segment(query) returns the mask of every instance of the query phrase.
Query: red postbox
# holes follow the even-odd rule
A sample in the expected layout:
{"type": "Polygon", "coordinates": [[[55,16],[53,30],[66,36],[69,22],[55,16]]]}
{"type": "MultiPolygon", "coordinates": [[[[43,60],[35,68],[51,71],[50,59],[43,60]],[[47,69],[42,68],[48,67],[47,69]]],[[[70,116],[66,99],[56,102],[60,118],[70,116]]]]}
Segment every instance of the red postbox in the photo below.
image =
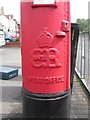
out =
{"type": "Polygon", "coordinates": [[[58,0],[60,1],[54,0],[31,0],[33,1],[27,0],[21,0],[21,40],[22,62],[23,84],[24,101],[23,104],[24,117],[37,118],[62,118],[67,118],[69,114],[70,100],[70,56],[71,40],[70,36],[71,32],[70,11],[70,4],[69,0],[58,0]]]}

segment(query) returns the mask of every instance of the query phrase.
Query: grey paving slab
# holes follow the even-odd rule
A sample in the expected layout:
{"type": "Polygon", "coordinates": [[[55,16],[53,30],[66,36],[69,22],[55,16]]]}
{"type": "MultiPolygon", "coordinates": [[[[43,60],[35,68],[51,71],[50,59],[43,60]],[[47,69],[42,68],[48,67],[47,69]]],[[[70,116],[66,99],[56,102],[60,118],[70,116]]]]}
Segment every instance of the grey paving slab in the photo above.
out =
{"type": "Polygon", "coordinates": [[[8,66],[21,67],[21,53],[20,48],[0,48],[0,62],[1,60],[0,65],[3,66],[8,66]]]}
{"type": "Polygon", "coordinates": [[[89,110],[88,112],[89,104],[88,105],[89,100],[87,94],[87,93],[84,89],[84,87],[80,81],[76,76],[76,74],[74,78],[74,83],[73,88],[71,102],[71,118],[87,118],[88,120],[89,116],[89,110]]]}
{"type": "Polygon", "coordinates": [[[10,118],[8,117],[13,118],[21,117],[22,111],[22,86],[21,88],[22,84],[22,78],[20,74],[19,76],[12,79],[6,81],[2,80],[2,87],[3,85],[2,90],[2,98],[0,102],[0,106],[2,103],[2,111],[1,110],[0,112],[2,112],[2,116],[4,118],[10,118]],[[9,83],[13,83],[11,84],[9,86],[9,83]]]}

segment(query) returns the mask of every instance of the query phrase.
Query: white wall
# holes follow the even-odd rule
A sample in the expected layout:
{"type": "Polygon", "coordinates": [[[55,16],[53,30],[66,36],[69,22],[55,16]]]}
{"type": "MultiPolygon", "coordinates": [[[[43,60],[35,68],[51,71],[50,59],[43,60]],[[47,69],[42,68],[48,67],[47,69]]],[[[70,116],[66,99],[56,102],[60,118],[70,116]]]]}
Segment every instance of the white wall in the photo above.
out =
{"type": "Polygon", "coordinates": [[[3,24],[1,25],[5,27],[2,29],[7,30],[8,30],[8,23],[9,21],[4,15],[0,15],[0,23],[3,24]]]}
{"type": "Polygon", "coordinates": [[[15,21],[12,19],[10,19],[9,22],[9,26],[10,34],[13,36],[15,36],[16,31],[15,28],[15,21]]]}
{"type": "Polygon", "coordinates": [[[0,27],[1,29],[3,25],[3,30],[6,31],[8,31],[9,28],[9,31],[12,36],[15,36],[16,34],[16,22],[12,19],[14,18],[10,19],[11,18],[8,19],[7,17],[2,14],[0,14],[0,27]]]}

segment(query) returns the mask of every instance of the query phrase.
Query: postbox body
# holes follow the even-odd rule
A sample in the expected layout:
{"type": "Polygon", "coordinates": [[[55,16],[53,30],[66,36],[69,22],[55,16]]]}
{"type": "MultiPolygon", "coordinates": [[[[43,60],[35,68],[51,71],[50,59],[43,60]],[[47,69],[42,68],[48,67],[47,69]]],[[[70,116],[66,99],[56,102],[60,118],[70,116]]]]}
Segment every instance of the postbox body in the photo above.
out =
{"type": "Polygon", "coordinates": [[[27,1],[26,2],[22,0],[21,3],[21,35],[22,39],[21,43],[22,53],[22,58],[23,78],[23,88],[27,91],[32,93],[41,94],[50,94],[61,93],[70,90],[70,45],[71,40],[70,35],[71,31],[70,16],[70,3],[65,1],[65,2],[60,1],[53,4],[37,4],[33,2],[27,1]]]}

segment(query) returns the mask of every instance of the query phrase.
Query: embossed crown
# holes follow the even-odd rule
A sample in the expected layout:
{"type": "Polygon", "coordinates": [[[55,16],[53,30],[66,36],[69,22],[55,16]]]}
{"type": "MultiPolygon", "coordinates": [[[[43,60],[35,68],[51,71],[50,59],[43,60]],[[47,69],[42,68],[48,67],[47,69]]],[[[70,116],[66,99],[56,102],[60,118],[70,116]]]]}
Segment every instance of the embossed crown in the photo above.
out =
{"type": "Polygon", "coordinates": [[[54,38],[52,34],[47,31],[44,31],[44,33],[40,35],[40,36],[37,42],[38,42],[38,46],[41,47],[51,47],[52,45],[53,40],[54,38]]]}

